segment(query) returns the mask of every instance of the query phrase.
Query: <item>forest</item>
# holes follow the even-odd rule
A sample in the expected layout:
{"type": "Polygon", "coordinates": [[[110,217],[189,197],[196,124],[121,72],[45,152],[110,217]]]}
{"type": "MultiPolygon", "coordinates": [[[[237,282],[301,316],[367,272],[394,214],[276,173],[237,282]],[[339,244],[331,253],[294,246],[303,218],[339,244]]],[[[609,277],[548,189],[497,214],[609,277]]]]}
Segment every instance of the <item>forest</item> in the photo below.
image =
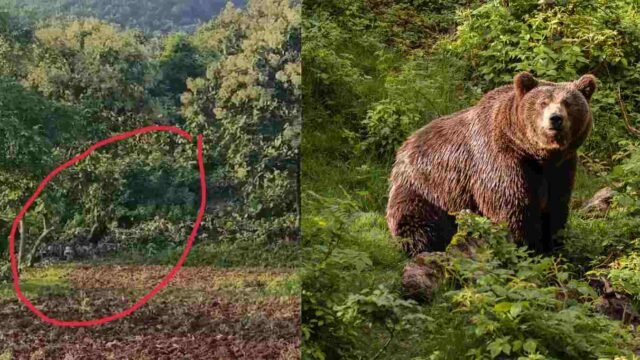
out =
{"type": "MultiPolygon", "coordinates": [[[[232,357],[234,353],[252,353],[265,357],[297,351],[298,283],[291,269],[297,265],[299,232],[298,165],[301,124],[300,6],[285,0],[259,0],[239,8],[230,3],[194,1],[98,2],[59,1],[56,8],[43,1],[30,1],[28,6],[1,6],[0,10],[0,151],[0,233],[0,358],[57,358],[117,353],[121,356],[155,358],[161,355],[200,358],[216,343],[222,357],[232,357]],[[84,335],[76,329],[54,331],[35,348],[31,345],[46,327],[14,298],[9,267],[8,234],[17,213],[45,176],[58,166],[102,139],[148,125],[170,125],[203,137],[207,195],[207,209],[183,273],[157,301],[123,321],[84,335]]],[[[15,245],[23,291],[49,314],[70,320],[95,318],[122,310],[178,261],[190,232],[200,203],[200,187],[195,144],[168,133],[151,132],[101,148],[86,159],[59,174],[46,187],[20,223],[15,245]]]]}
{"type": "Polygon", "coordinates": [[[136,28],[151,33],[168,33],[174,31],[192,32],[222,11],[229,1],[237,7],[245,6],[246,0],[186,0],[137,1],[127,0],[57,0],[53,1],[31,0],[22,1],[12,0],[2,0],[0,2],[4,7],[29,13],[38,18],[62,18],[70,16],[82,18],[92,17],[129,28],[136,28]]]}
{"type": "Polygon", "coordinates": [[[302,222],[303,242],[302,289],[303,359],[637,359],[640,341],[636,328],[640,320],[640,21],[640,9],[636,0],[508,0],[471,1],[467,0],[357,0],[335,1],[308,0],[303,3],[303,43],[302,222]],[[403,269],[410,259],[390,236],[384,216],[389,188],[389,176],[395,152],[408,135],[434,119],[474,105],[488,90],[511,83],[515,74],[527,70],[539,78],[555,82],[572,81],[587,73],[598,77],[597,90],[591,102],[594,124],[591,134],[579,151],[579,166],[568,225],[560,235],[562,248],[545,257],[513,244],[505,226],[469,213],[457,213],[458,231],[442,262],[436,264],[442,280],[425,302],[408,299],[400,286],[403,269]],[[472,256],[461,256],[457,243],[479,243],[472,256]],[[596,207],[591,199],[597,193],[608,195],[596,207]]]}

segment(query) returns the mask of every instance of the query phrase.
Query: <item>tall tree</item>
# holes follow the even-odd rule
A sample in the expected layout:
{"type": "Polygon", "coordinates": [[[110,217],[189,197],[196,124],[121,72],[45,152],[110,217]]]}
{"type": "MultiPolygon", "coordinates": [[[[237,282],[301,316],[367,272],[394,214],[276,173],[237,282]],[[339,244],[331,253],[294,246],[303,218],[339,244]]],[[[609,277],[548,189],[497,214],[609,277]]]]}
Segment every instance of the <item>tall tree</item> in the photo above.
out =
{"type": "MultiPolygon", "coordinates": [[[[189,91],[184,95],[184,113],[191,129],[208,134],[210,151],[209,163],[222,165],[223,169],[219,174],[221,183],[226,185],[226,191],[236,194],[239,198],[230,212],[236,218],[249,220],[250,228],[258,228],[262,236],[273,239],[293,236],[296,228],[297,174],[298,148],[301,122],[300,115],[300,15],[299,6],[287,0],[250,1],[245,13],[229,5],[212,25],[205,27],[210,37],[218,40],[216,49],[223,54],[223,58],[209,66],[206,77],[195,79],[188,82],[189,91]]],[[[196,35],[204,38],[204,32],[196,35]]]]}

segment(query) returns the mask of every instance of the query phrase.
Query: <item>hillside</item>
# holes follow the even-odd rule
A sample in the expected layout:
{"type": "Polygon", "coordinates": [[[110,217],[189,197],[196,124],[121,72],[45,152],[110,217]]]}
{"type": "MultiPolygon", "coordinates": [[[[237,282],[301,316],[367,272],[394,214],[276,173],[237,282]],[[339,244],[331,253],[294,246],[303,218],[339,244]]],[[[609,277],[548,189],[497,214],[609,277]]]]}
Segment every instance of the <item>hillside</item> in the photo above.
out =
{"type": "MultiPolygon", "coordinates": [[[[132,28],[137,28],[150,32],[193,31],[200,24],[208,21],[217,15],[225,6],[228,0],[145,0],[141,1],[129,0],[57,0],[53,1],[33,0],[27,0],[19,4],[20,8],[31,11],[38,17],[56,17],[70,15],[80,17],[93,17],[132,28]]],[[[246,0],[229,0],[238,7],[242,7],[246,4],[246,0]]],[[[2,2],[11,6],[16,6],[16,0],[3,0],[2,2]]]]}
{"type": "MultiPolygon", "coordinates": [[[[285,0],[251,0],[244,9],[228,8],[190,33],[146,34],[96,18],[48,18],[42,22],[22,11],[0,11],[0,153],[0,244],[0,320],[0,359],[64,359],[111,358],[133,359],[296,358],[299,341],[299,283],[292,270],[297,264],[297,166],[300,125],[300,9],[285,0]],[[158,281],[184,261],[180,271],[189,287],[166,287],[135,312],[98,328],[55,327],[30,313],[25,299],[18,299],[14,286],[19,283],[25,297],[50,317],[90,327],[95,319],[126,311],[151,289],[160,290],[158,281]],[[137,129],[165,129],[169,126],[188,137],[156,131],[123,138],[137,129]],[[17,216],[37,188],[41,191],[23,216],[17,216]],[[15,247],[9,239],[14,222],[16,226],[15,247]],[[62,163],[74,165],[56,173],[62,163]],[[52,179],[44,187],[38,187],[44,178],[52,179]],[[115,137],[123,141],[102,144],[115,137]],[[192,238],[193,248],[184,246],[192,238]]],[[[204,7],[149,1],[145,4],[105,2],[95,8],[124,18],[138,10],[141,26],[151,26],[151,19],[181,19],[181,12],[195,24],[197,15],[205,17],[204,7]]]]}

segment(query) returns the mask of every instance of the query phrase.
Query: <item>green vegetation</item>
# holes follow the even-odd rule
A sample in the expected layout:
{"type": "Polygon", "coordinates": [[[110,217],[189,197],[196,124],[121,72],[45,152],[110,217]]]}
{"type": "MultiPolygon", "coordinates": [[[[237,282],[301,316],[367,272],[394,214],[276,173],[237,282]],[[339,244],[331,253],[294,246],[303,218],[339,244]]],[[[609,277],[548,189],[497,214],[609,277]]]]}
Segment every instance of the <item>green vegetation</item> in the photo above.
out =
{"type": "Polygon", "coordinates": [[[640,10],[634,0],[499,1],[312,1],[304,1],[303,92],[304,120],[302,150],[303,230],[303,359],[493,359],[632,359],[640,343],[627,315],[623,322],[619,316],[607,317],[604,300],[592,279],[606,282],[617,295],[630,298],[631,312],[640,309],[638,268],[640,149],[639,133],[640,101],[637,84],[640,67],[640,10]],[[485,243],[473,258],[455,258],[445,265],[446,281],[426,305],[403,299],[400,282],[402,269],[409,260],[389,236],[384,217],[389,174],[395,149],[410,133],[435,118],[472,105],[485,91],[510,82],[515,73],[524,69],[550,81],[567,81],[589,72],[599,77],[599,87],[593,100],[594,130],[579,154],[581,161],[568,229],[564,233],[564,247],[551,257],[535,256],[509,243],[505,228],[473,215],[460,215],[457,240],[480,239],[485,243]],[[606,214],[588,214],[579,208],[604,185],[617,191],[606,214]]]}
{"type": "MultiPolygon", "coordinates": [[[[299,3],[287,0],[234,1],[240,8],[222,1],[0,1],[0,152],[0,319],[0,359],[125,358],[129,359],[184,358],[294,358],[299,348],[300,277],[292,269],[299,264],[299,226],[298,165],[301,124],[301,23],[299,3]],[[149,125],[170,125],[203,137],[207,200],[203,220],[184,266],[163,290],[129,316],[85,331],[70,327],[53,327],[37,317],[16,297],[9,264],[8,235],[17,213],[47,174],[102,139],[149,125]]],[[[195,142],[162,131],[140,135],[101,148],[50,181],[18,225],[14,250],[20,258],[20,286],[23,293],[37,308],[51,318],[70,321],[101,319],[129,308],[163,280],[181,256],[195,220],[201,193],[195,142]]]]}
{"type": "MultiPolygon", "coordinates": [[[[100,139],[151,124],[176,125],[192,134],[204,134],[204,159],[207,178],[208,207],[189,264],[195,265],[289,267],[297,263],[297,166],[300,126],[300,7],[285,0],[251,1],[244,10],[228,6],[218,17],[195,30],[193,34],[177,33],[153,37],[97,19],[48,19],[37,21],[11,9],[0,11],[0,148],[5,154],[0,161],[0,274],[7,274],[7,238],[15,215],[47,173],[100,139]]],[[[42,235],[41,249],[53,243],[93,246],[102,242],[121,245],[116,261],[143,260],[148,263],[175,263],[192,228],[199,202],[199,183],[195,144],[165,133],[150,133],[102,148],[78,164],[58,175],[45,189],[24,218],[24,262],[42,235]]]]}
{"type": "Polygon", "coordinates": [[[129,0],[125,1],[117,0],[59,0],[53,1],[31,0],[22,1],[10,0],[2,0],[0,3],[18,10],[29,13],[40,18],[61,18],[71,16],[81,18],[96,18],[130,28],[136,28],[147,32],[160,33],[168,33],[176,31],[192,32],[200,25],[209,21],[222,11],[228,2],[238,7],[242,7],[246,4],[247,0],[165,0],[161,1],[155,0],[137,1],[129,0]]]}
{"type": "MultiPolygon", "coordinates": [[[[25,295],[30,299],[41,295],[56,295],[61,296],[68,295],[70,291],[68,282],[64,278],[74,269],[70,266],[64,265],[54,267],[34,269],[30,269],[21,274],[21,289],[25,295]]],[[[13,284],[6,283],[0,285],[0,299],[11,299],[15,297],[13,284]]]]}

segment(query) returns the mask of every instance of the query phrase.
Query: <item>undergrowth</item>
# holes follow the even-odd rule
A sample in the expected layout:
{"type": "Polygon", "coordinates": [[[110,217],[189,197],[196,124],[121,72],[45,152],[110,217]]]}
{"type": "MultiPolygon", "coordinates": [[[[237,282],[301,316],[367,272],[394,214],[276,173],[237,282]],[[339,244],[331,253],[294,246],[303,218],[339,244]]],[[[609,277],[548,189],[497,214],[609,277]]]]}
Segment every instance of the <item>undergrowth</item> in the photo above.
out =
{"type": "Polygon", "coordinates": [[[637,3],[625,0],[609,2],[608,12],[603,10],[604,2],[575,0],[559,2],[511,1],[304,1],[303,94],[304,123],[302,147],[303,241],[302,291],[303,359],[633,359],[640,344],[633,326],[598,313],[603,298],[589,282],[594,276],[604,279],[616,294],[630,297],[637,312],[640,287],[638,244],[640,237],[640,141],[625,128],[620,102],[624,102],[632,125],[637,116],[638,91],[632,83],[637,76],[639,27],[637,3]],[[403,297],[400,281],[403,268],[410,260],[390,237],[384,217],[393,153],[408,134],[435,118],[471,106],[489,89],[510,82],[516,71],[528,70],[550,81],[567,81],[592,72],[600,79],[592,105],[595,129],[581,152],[569,223],[561,236],[563,247],[549,257],[537,256],[512,244],[504,227],[474,215],[460,215],[457,240],[480,238],[484,243],[473,258],[454,257],[446,267],[447,279],[427,303],[418,304],[403,297]],[[580,208],[605,185],[616,192],[608,209],[602,213],[587,213],[580,208]]]}

